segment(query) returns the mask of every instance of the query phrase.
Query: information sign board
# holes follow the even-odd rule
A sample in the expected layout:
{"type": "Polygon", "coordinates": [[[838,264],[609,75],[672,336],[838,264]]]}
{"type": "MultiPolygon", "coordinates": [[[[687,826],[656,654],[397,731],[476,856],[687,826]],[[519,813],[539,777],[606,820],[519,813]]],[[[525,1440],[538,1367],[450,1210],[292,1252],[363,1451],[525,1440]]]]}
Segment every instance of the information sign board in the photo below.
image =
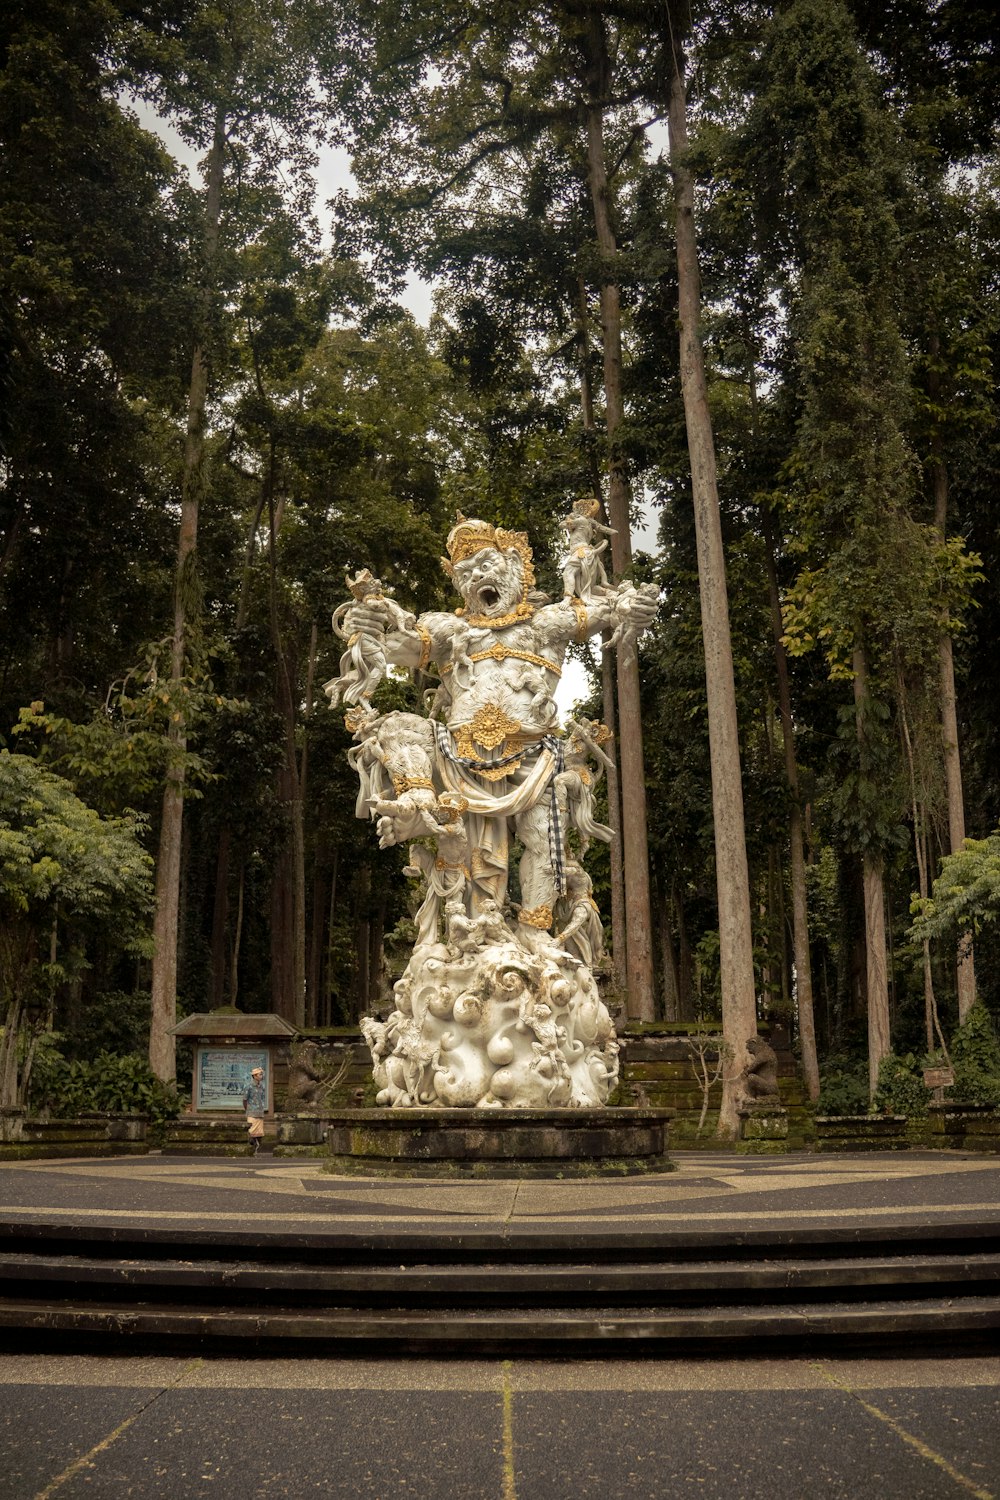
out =
{"type": "Polygon", "coordinates": [[[249,1083],[251,1070],[256,1067],[263,1068],[266,1096],[270,1102],[269,1049],[202,1046],[197,1049],[195,1086],[196,1110],[227,1110],[242,1111],[244,1094],[249,1083]]]}

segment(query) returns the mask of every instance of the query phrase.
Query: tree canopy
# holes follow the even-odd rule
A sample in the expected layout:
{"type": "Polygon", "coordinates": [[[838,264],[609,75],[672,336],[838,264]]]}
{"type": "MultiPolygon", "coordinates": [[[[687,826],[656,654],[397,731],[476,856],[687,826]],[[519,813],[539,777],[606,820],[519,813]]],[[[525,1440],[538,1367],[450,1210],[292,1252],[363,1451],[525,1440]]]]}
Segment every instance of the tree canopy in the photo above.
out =
{"type": "MultiPolygon", "coordinates": [[[[558,517],[582,493],[617,505],[615,568],[660,585],[660,616],[640,644],[635,701],[582,651],[594,712],[622,715],[622,786],[612,777],[612,821],[633,806],[638,776],[647,806],[650,1006],[666,1022],[715,1016],[722,997],[709,716],[696,507],[678,336],[685,271],[674,234],[681,171],[692,184],[706,400],[713,435],[740,755],[757,1014],[793,1020],[809,994],[821,1082],[825,1059],[927,1048],[978,999],[1000,1015],[990,870],[1000,813],[1000,705],[995,694],[1000,552],[994,497],[1000,328],[999,67],[992,14],[967,0],[871,7],[843,0],[653,7],[640,0],[511,0],[499,5],[181,0],[151,9],[116,0],[11,8],[0,26],[0,721],[4,895],[22,956],[6,965],[7,1004],[26,965],[69,1048],[84,1044],[83,1014],[127,992],[141,1011],[159,983],[170,1006],[273,1008],[307,1028],[347,1024],[388,995],[414,906],[398,852],[378,850],[355,816],[347,730],[322,697],[339,655],[328,624],[347,573],[370,565],[406,608],[449,604],[438,561],[455,509],[530,531],[541,588],[557,588],[558,517]],[[112,902],[131,901],[122,931],[140,932],[151,857],[175,894],[169,973],[116,939],[112,902]],[[354,181],[328,201],[316,172],[330,146],[350,152],[354,181]],[[140,101],[201,159],[190,174],[138,118],[140,101]],[[423,328],[398,301],[408,274],[433,283],[434,313],[423,328]],[[670,155],[665,120],[682,71],[690,141],[670,155]],[[658,547],[632,555],[629,521],[656,524],[658,547]],[[50,939],[66,963],[45,970],[50,939]]],[[[621,872],[598,850],[589,856],[596,889],[622,901],[621,872]]],[[[416,706],[432,680],[385,683],[384,702],[416,706]]]]}

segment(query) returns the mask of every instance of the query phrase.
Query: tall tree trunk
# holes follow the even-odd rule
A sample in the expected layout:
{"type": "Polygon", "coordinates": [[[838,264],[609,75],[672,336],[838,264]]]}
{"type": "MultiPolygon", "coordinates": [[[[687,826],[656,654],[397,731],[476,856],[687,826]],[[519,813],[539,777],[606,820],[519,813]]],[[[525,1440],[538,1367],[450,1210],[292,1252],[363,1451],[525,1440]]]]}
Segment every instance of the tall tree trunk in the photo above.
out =
{"type": "Polygon", "coordinates": [[[741,1072],[748,1061],[746,1042],[755,1037],[757,1026],[750,901],[735,690],[713,433],[708,403],[700,329],[700,282],[694,219],[694,181],[687,163],[688,145],[683,55],[676,49],[669,104],[670,164],[674,185],[680,333],[680,365],[691,469],[705,662],[717,877],[724,1040],[733,1051],[724,1078],[718,1131],[722,1137],[736,1138],[741,1072]]]}
{"type": "Polygon", "coordinates": [[[245,902],[245,863],[241,862],[239,872],[236,919],[234,928],[230,964],[230,991],[229,1002],[231,1006],[236,1006],[239,992],[239,966],[245,902]]]}
{"type": "MultiPolygon", "coordinates": [[[[910,784],[914,848],[918,874],[918,893],[925,900],[930,894],[928,822],[926,808],[919,795],[918,791],[913,743],[909,727],[904,680],[900,671],[898,686],[899,711],[910,784]]],[[[924,991],[926,1050],[930,1054],[939,1042],[946,1058],[948,1054],[940,1022],[934,989],[930,942],[925,938],[922,943],[922,966],[924,991]]]]}
{"type": "MultiPolygon", "coordinates": [[[[863,883],[865,949],[865,981],[868,1024],[870,1094],[874,1097],[880,1063],[890,1050],[890,1020],[884,884],[884,865],[881,853],[869,847],[864,851],[862,871],[863,883]]],[[[864,648],[859,646],[853,652],[853,684],[858,744],[862,747],[866,738],[867,686],[867,663],[864,648]]]]}
{"type": "MultiPolygon", "coordinates": [[[[949,853],[960,851],[966,835],[960,747],[959,742],[952,637],[943,631],[938,644],[940,711],[948,813],[949,853]]],[[[971,933],[965,933],[959,938],[956,975],[959,1023],[963,1022],[976,1001],[975,967],[971,933]]],[[[943,461],[937,456],[931,466],[935,505],[935,526],[943,543],[946,538],[948,494],[948,473],[943,461]]]]}
{"type": "Polygon", "coordinates": [[[309,724],[314,710],[314,689],[318,650],[318,626],[314,620],[311,626],[307,662],[302,742],[298,778],[298,797],[300,832],[297,842],[298,862],[296,873],[297,909],[296,919],[297,923],[296,940],[299,948],[302,973],[301,996],[302,1026],[310,1012],[315,1016],[318,991],[310,988],[307,967],[307,941],[305,813],[309,766],[309,724]]]}
{"type": "MultiPolygon", "coordinates": [[[[587,84],[587,169],[601,266],[600,303],[604,365],[605,411],[609,451],[609,482],[608,517],[615,534],[611,539],[613,573],[618,579],[631,564],[631,492],[620,435],[624,419],[621,324],[616,237],[613,229],[603,130],[603,112],[610,86],[610,66],[603,17],[591,15],[586,25],[589,61],[587,84]]],[[[627,909],[626,941],[627,1011],[630,1018],[649,1021],[655,1018],[646,804],[637,642],[627,633],[618,649],[618,692],[624,886],[627,909]]]]}
{"type": "Polygon", "coordinates": [[[624,995],[627,983],[627,957],[628,926],[623,847],[623,828],[621,794],[621,779],[616,749],[618,742],[618,719],[615,688],[615,667],[610,652],[602,647],[601,677],[602,683],[602,706],[604,722],[612,732],[612,738],[605,747],[612,763],[606,770],[609,824],[613,834],[609,852],[611,893],[612,965],[612,980],[617,994],[624,995]]]}
{"type": "Polygon", "coordinates": [[[217,855],[211,946],[211,1000],[213,1009],[225,1005],[226,981],[227,935],[229,908],[229,874],[231,831],[227,825],[219,831],[217,855]]]}
{"type": "Polygon", "coordinates": [[[0,1108],[14,1108],[18,1102],[18,1086],[17,1056],[21,1017],[21,1001],[15,995],[9,999],[3,1019],[3,1030],[0,1036],[0,1108]]]}
{"type": "MultiPolygon", "coordinates": [[[[606,632],[602,640],[601,656],[602,708],[604,722],[613,733],[607,748],[612,765],[607,768],[608,821],[614,835],[609,850],[611,894],[612,978],[616,992],[624,994],[626,983],[627,925],[623,859],[621,793],[617,752],[617,711],[615,699],[615,671],[608,644],[610,633],[606,632]]],[[[586,285],[582,276],[578,279],[577,298],[577,317],[582,419],[587,442],[593,492],[602,508],[602,522],[607,521],[601,484],[596,438],[597,433],[589,359],[589,316],[586,285]]]]}
{"type": "Polygon", "coordinates": [[[356,975],[356,1003],[359,1016],[367,1009],[370,981],[370,866],[365,862],[358,871],[356,887],[356,925],[355,929],[356,975]]]}
{"type": "Polygon", "coordinates": [[[884,870],[882,856],[867,849],[863,857],[863,873],[866,966],[865,971],[868,1021],[869,1075],[870,1093],[873,1098],[876,1090],[880,1063],[890,1050],[890,1027],[884,887],[884,870]]]}
{"type": "Polygon", "coordinates": [[[176,567],[170,689],[172,718],[168,730],[168,753],[156,874],[149,1059],[152,1072],[165,1083],[176,1078],[176,1041],[169,1031],[176,1022],[177,952],[187,731],[181,689],[185,669],[191,612],[196,606],[196,550],[199,507],[205,488],[205,436],[208,381],[208,328],[212,299],[212,284],[218,249],[222,187],[225,161],[225,111],[221,105],[216,108],[212,146],[208,157],[203,251],[205,284],[202,290],[201,324],[192,359],[183,472],[181,514],[176,567]]]}
{"type": "Polygon", "coordinates": [[[370,925],[369,934],[370,949],[368,971],[368,989],[366,1010],[369,1014],[381,1001],[381,979],[385,917],[387,903],[383,895],[377,903],[370,925]]]}
{"type": "Polygon", "coordinates": [[[765,553],[777,679],[779,712],[782,726],[785,777],[789,792],[789,843],[795,983],[802,1067],[809,1098],[814,1101],[819,1097],[820,1087],[816,1042],[811,960],[808,925],[805,847],[802,807],[797,768],[787,656],[783,644],[784,633],[776,574],[774,524],[769,508],[764,507],[765,553]]]}
{"type": "Polygon", "coordinates": [[[314,860],[311,906],[311,922],[309,934],[309,953],[306,1000],[306,1028],[314,1028],[322,1024],[320,1017],[323,944],[325,932],[327,901],[326,876],[318,857],[314,860]]]}
{"type": "MultiPolygon", "coordinates": [[[[294,689],[294,673],[282,632],[277,584],[277,523],[275,501],[275,448],[272,440],[266,479],[269,528],[269,583],[272,642],[275,655],[278,705],[284,727],[284,762],[279,774],[279,789],[289,817],[290,845],[286,877],[289,888],[283,897],[288,906],[288,925],[283,930],[291,944],[290,963],[290,994],[282,996],[285,1009],[279,1012],[300,1029],[305,1025],[305,865],[304,815],[300,772],[296,742],[296,695],[294,689]]],[[[281,974],[282,984],[289,978],[283,967],[281,974]]]]}

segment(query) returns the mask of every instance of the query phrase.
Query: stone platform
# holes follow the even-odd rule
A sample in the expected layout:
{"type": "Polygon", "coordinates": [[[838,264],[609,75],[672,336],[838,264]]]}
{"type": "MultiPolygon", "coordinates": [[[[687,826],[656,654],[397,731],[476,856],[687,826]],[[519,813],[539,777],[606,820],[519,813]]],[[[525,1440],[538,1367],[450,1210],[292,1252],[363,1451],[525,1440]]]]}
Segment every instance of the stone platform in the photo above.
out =
{"type": "Polygon", "coordinates": [[[329,1154],[323,1169],[336,1175],[441,1177],[445,1178],[622,1177],[673,1171],[673,1165],[666,1154],[670,1109],[610,1108],[547,1110],[387,1109],[345,1110],[328,1117],[326,1142],[329,1154]]]}

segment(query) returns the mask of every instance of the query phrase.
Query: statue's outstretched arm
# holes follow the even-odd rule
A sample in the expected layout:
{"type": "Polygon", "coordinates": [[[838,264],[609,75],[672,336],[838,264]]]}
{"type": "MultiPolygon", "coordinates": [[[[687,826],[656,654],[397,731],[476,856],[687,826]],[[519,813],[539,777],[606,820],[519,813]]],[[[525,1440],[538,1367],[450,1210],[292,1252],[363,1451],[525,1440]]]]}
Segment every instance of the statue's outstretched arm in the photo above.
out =
{"type": "Polygon", "coordinates": [[[367,632],[381,637],[387,662],[397,666],[423,669],[441,653],[443,640],[454,623],[454,616],[440,612],[429,612],[416,618],[402,611],[395,601],[383,598],[353,605],[345,617],[342,628],[349,635],[367,632]]]}
{"type": "Polygon", "coordinates": [[[626,630],[637,635],[651,623],[658,607],[659,593],[655,585],[625,582],[605,587],[600,593],[590,594],[583,598],[566,599],[557,605],[549,606],[546,613],[557,610],[563,618],[567,640],[582,641],[607,630],[612,630],[616,636],[615,645],[626,630]]]}

